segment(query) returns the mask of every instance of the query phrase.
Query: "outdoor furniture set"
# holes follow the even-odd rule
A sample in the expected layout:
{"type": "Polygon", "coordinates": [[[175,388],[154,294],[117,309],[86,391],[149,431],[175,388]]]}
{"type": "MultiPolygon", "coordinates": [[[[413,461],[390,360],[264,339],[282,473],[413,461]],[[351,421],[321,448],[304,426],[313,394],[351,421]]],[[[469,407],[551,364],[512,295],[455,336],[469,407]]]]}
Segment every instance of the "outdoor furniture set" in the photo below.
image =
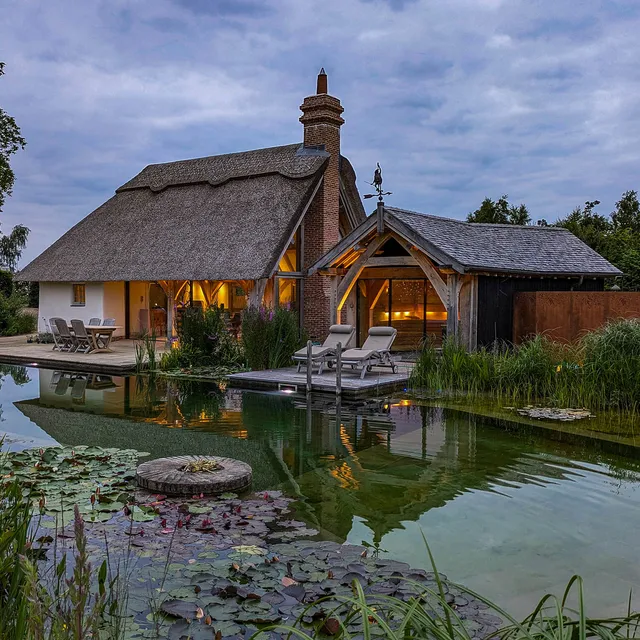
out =
{"type": "Polygon", "coordinates": [[[102,321],[98,318],[91,318],[87,326],[82,320],[72,319],[69,326],[63,318],[53,317],[48,322],[45,318],[45,325],[53,336],[54,344],[53,350],[72,353],[89,353],[97,351],[110,352],[109,346],[114,332],[121,327],[116,326],[114,318],[108,318],[102,321]]]}
{"type": "MultiPolygon", "coordinates": [[[[391,347],[397,335],[397,329],[387,326],[378,326],[369,329],[367,338],[361,348],[352,348],[341,351],[341,361],[342,369],[349,367],[353,370],[360,369],[360,378],[364,379],[366,373],[371,371],[373,366],[382,366],[391,367],[393,373],[397,373],[397,364],[391,353],[391,347]]],[[[354,335],[356,329],[351,325],[331,325],[327,338],[322,345],[315,345],[311,347],[311,359],[309,363],[307,347],[300,349],[293,355],[293,359],[297,364],[297,372],[301,371],[302,366],[310,367],[317,366],[319,376],[323,372],[325,364],[330,370],[336,365],[338,358],[337,350],[339,343],[343,346],[347,345],[354,335]]]]}

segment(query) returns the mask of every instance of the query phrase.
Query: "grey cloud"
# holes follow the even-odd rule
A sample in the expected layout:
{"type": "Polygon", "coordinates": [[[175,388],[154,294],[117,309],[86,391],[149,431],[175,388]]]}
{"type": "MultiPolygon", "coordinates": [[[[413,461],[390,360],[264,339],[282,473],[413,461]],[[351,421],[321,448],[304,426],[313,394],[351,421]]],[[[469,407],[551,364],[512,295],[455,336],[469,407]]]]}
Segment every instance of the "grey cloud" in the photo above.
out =
{"type": "Polygon", "coordinates": [[[249,15],[254,17],[265,16],[272,12],[271,7],[267,4],[265,0],[260,1],[246,0],[172,0],[177,4],[191,12],[198,14],[217,17],[232,16],[242,16],[249,15]]]}

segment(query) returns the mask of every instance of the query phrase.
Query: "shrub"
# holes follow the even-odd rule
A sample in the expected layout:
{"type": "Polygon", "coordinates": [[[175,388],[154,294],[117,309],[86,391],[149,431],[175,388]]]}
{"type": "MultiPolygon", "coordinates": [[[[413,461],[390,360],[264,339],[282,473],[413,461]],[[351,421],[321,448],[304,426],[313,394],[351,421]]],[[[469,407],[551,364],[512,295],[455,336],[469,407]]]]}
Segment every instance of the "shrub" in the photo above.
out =
{"type": "Polygon", "coordinates": [[[285,308],[278,308],[274,310],[263,307],[257,310],[247,309],[243,315],[242,332],[242,342],[247,363],[251,369],[256,370],[285,367],[291,364],[291,355],[304,344],[305,338],[298,325],[298,316],[295,311],[285,308]]]}
{"type": "Polygon", "coordinates": [[[160,367],[163,371],[179,368],[204,367],[224,367],[232,369],[241,366],[243,358],[241,349],[238,343],[228,330],[221,307],[212,306],[205,310],[197,308],[189,308],[185,310],[179,332],[179,348],[173,349],[161,357],[160,367]]]}
{"type": "Polygon", "coordinates": [[[11,336],[35,332],[37,322],[35,317],[23,312],[26,306],[26,298],[15,291],[8,296],[0,292],[0,335],[5,336],[11,336]]]}

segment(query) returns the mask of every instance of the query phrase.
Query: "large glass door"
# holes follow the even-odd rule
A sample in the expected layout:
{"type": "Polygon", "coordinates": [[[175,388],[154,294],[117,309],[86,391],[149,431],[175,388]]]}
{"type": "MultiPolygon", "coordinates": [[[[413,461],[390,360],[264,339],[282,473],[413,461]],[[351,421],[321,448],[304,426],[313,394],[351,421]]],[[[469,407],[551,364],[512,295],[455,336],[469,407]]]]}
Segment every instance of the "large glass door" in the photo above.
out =
{"type": "Polygon", "coordinates": [[[369,328],[373,326],[385,326],[389,324],[389,285],[390,281],[387,279],[363,279],[358,281],[358,312],[357,317],[358,323],[358,344],[361,346],[367,338],[369,328]]]}
{"type": "Polygon", "coordinates": [[[426,331],[425,323],[426,313],[426,279],[409,279],[405,280],[395,279],[391,281],[391,303],[390,324],[398,330],[398,334],[394,346],[397,351],[413,351],[419,348],[426,331]]]}
{"type": "Polygon", "coordinates": [[[378,279],[368,278],[359,280],[357,284],[357,321],[358,343],[361,347],[367,337],[369,328],[373,326],[392,326],[399,331],[393,347],[393,351],[413,351],[419,349],[423,340],[427,338],[436,346],[441,346],[446,326],[447,313],[445,308],[428,279],[424,278],[398,279],[378,279]]]}

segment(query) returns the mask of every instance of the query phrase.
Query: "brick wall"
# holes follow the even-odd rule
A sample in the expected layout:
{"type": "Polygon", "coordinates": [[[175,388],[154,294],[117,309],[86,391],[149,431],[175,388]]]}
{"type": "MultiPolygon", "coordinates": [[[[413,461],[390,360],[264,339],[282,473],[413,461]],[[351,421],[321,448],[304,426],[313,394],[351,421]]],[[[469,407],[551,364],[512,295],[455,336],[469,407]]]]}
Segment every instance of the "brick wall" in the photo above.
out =
{"type": "MultiPolygon", "coordinates": [[[[341,116],[343,110],[338,99],[325,93],[312,96],[305,99],[301,108],[303,115],[300,120],[304,126],[304,146],[314,146],[322,145],[330,155],[324,172],[323,183],[306,214],[304,222],[304,269],[308,268],[339,242],[339,207],[340,175],[339,169],[340,147],[340,127],[344,121],[341,116]]],[[[304,325],[311,338],[322,340],[327,335],[329,326],[334,322],[331,317],[331,278],[317,274],[304,278],[304,325]]]]}

